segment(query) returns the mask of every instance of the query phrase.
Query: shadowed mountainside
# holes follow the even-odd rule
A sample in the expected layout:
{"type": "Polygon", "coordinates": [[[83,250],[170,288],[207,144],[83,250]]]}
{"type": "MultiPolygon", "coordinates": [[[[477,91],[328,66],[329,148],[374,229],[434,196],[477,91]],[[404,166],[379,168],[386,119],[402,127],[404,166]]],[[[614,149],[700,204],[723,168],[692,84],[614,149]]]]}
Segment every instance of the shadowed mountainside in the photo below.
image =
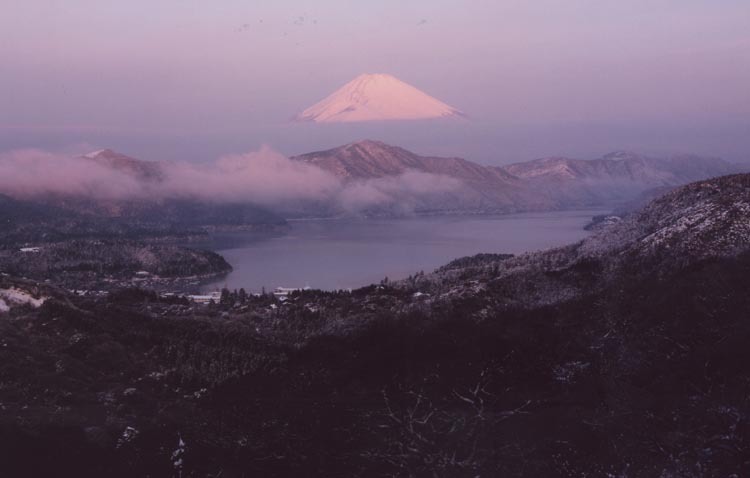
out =
{"type": "Polygon", "coordinates": [[[201,308],[137,290],[111,294],[107,300],[73,297],[9,277],[0,277],[0,294],[28,299],[0,316],[0,449],[0,467],[11,476],[40,476],[55,471],[81,476],[124,475],[245,476],[477,477],[663,476],[668,477],[744,476],[750,469],[750,410],[747,403],[750,326],[746,316],[750,306],[750,175],[734,175],[691,184],[672,192],[582,242],[561,248],[518,256],[486,254],[454,261],[433,273],[347,292],[303,291],[282,304],[273,297],[225,293],[219,304],[201,308]]]}

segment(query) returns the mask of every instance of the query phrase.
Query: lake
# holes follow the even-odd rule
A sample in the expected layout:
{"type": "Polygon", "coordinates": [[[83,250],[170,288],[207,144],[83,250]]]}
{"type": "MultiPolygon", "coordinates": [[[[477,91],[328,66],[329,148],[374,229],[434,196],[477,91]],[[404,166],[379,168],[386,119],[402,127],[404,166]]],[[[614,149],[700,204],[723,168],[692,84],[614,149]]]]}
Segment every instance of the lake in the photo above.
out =
{"type": "Polygon", "coordinates": [[[290,221],[291,229],[286,235],[274,235],[240,232],[214,234],[209,242],[199,245],[222,254],[235,270],[219,281],[207,285],[206,290],[226,286],[232,289],[244,287],[247,291],[271,290],[277,287],[309,287],[328,290],[354,288],[381,281],[386,276],[390,279],[400,279],[421,271],[429,272],[455,258],[480,253],[520,253],[548,248],[576,242],[590,234],[582,228],[597,214],[606,214],[608,210],[586,210],[489,216],[445,216],[398,219],[343,219],[290,221]]]}

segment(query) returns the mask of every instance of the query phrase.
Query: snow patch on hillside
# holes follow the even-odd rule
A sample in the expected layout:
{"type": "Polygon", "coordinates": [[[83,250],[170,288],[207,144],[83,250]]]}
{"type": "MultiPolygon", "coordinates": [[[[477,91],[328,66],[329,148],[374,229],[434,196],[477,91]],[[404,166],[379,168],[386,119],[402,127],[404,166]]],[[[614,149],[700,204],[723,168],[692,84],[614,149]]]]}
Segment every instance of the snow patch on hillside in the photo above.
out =
{"type": "Polygon", "coordinates": [[[93,159],[97,157],[101,154],[108,150],[105,149],[103,149],[95,151],[85,154],[84,157],[89,159],[93,159]]]}
{"type": "Polygon", "coordinates": [[[543,177],[548,178],[556,178],[568,180],[576,179],[579,175],[570,167],[569,160],[562,158],[548,158],[529,162],[509,165],[505,167],[510,173],[518,177],[526,179],[543,177]]]}
{"type": "Polygon", "coordinates": [[[579,250],[583,256],[600,256],[614,252],[632,259],[649,257],[663,259],[670,257],[678,263],[712,257],[731,256],[750,246],[750,198],[747,187],[748,176],[728,176],[685,186],[656,200],[643,209],[619,223],[604,229],[584,241],[579,250]]]}
{"type": "Polygon", "coordinates": [[[36,298],[28,292],[17,288],[11,288],[7,289],[0,289],[0,311],[8,311],[12,305],[20,305],[29,304],[33,307],[38,308],[49,298],[47,297],[36,298]]]}

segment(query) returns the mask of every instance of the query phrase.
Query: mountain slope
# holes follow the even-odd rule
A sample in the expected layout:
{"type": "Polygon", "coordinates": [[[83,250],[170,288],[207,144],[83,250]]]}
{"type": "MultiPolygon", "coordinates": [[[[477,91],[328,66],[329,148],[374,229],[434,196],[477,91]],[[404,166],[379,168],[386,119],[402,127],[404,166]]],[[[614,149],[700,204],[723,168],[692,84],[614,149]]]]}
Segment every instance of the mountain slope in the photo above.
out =
{"type": "Polygon", "coordinates": [[[208,229],[274,229],[286,227],[286,222],[282,217],[267,208],[246,202],[213,202],[185,197],[165,198],[150,194],[161,185],[169,173],[169,163],[143,161],[105,148],[70,160],[76,163],[83,162],[86,166],[106,170],[112,173],[101,176],[113,181],[127,180],[135,186],[143,186],[141,193],[121,198],[99,197],[86,191],[48,192],[34,196],[18,198],[0,194],[0,244],[46,242],[80,238],[113,237],[118,236],[131,238],[193,235],[208,229]]]}
{"type": "Polygon", "coordinates": [[[424,277],[424,286],[437,297],[447,298],[491,292],[494,301],[500,300],[507,306],[530,308],[553,305],[587,296],[612,286],[612,282],[625,276],[633,279],[658,278],[678,274],[702,262],[731,259],[750,252],[750,174],[739,174],[705,180],[680,187],[651,202],[643,208],[627,216],[621,221],[604,228],[579,243],[548,251],[532,253],[510,258],[484,255],[469,261],[455,261],[424,277]]]}
{"type": "Polygon", "coordinates": [[[332,122],[348,122],[398,120],[412,120],[463,116],[458,110],[387,74],[363,74],[343,86],[327,97],[296,116],[295,121],[332,122]]]}
{"type": "Polygon", "coordinates": [[[672,186],[710,177],[737,172],[737,167],[718,158],[708,158],[692,155],[681,155],[662,158],[653,158],[629,152],[615,152],[593,160],[583,160],[557,157],[545,158],[508,165],[503,168],[510,173],[524,179],[563,181],[616,181],[629,182],[649,187],[672,186]]]}
{"type": "Polygon", "coordinates": [[[672,191],[653,201],[640,210],[629,215],[624,220],[606,228],[584,241],[580,248],[583,257],[597,257],[603,255],[616,255],[618,263],[643,269],[645,263],[661,273],[674,268],[683,268],[694,262],[710,258],[732,257],[748,249],[750,245],[750,174],[738,174],[692,183],[672,191]]]}
{"type": "Polygon", "coordinates": [[[587,476],[689,478],[746,476],[750,465],[749,351],[750,269],[750,175],[734,175],[691,184],[666,195],[623,221],[622,229],[571,246],[517,257],[485,255],[457,260],[431,275],[347,292],[302,291],[279,303],[273,296],[235,296],[206,307],[136,289],[90,299],[0,275],[0,295],[22,291],[45,302],[38,308],[16,305],[0,312],[0,450],[0,466],[8,476],[174,476],[243,476],[286,477],[290,476],[571,477],[587,476]],[[653,235],[670,238],[652,249],[653,235]]]}
{"type": "Polygon", "coordinates": [[[387,144],[379,141],[363,140],[328,150],[300,155],[292,158],[321,168],[345,180],[363,180],[398,175],[410,170],[415,170],[428,173],[449,175],[456,178],[471,181],[479,181],[489,179],[510,183],[517,179],[499,168],[490,168],[459,158],[427,157],[418,155],[405,149],[387,144]]]}
{"type": "Polygon", "coordinates": [[[378,141],[364,140],[328,150],[300,155],[292,158],[322,168],[346,182],[364,181],[398,176],[411,171],[450,177],[461,181],[464,187],[450,198],[452,205],[434,204],[426,209],[496,212],[554,210],[568,208],[610,205],[614,203],[632,200],[645,191],[656,188],[673,187],[692,181],[737,172],[736,166],[719,159],[693,156],[676,156],[665,158],[652,158],[631,153],[612,153],[596,160],[581,160],[553,157],[499,167],[481,165],[461,158],[426,157],[378,141]]]}
{"type": "Polygon", "coordinates": [[[442,177],[452,178],[460,181],[462,188],[440,198],[441,203],[423,204],[424,210],[465,211],[484,211],[507,212],[518,210],[519,204],[524,210],[545,208],[544,199],[524,191],[518,179],[500,168],[488,167],[459,158],[426,157],[378,141],[364,140],[329,150],[305,154],[291,158],[319,167],[348,183],[353,183],[397,177],[411,171],[442,177]]]}
{"type": "Polygon", "coordinates": [[[131,175],[141,180],[150,181],[161,181],[164,177],[164,172],[159,162],[146,161],[140,160],[114,151],[110,149],[103,149],[83,155],[82,159],[89,160],[105,167],[131,175]]]}

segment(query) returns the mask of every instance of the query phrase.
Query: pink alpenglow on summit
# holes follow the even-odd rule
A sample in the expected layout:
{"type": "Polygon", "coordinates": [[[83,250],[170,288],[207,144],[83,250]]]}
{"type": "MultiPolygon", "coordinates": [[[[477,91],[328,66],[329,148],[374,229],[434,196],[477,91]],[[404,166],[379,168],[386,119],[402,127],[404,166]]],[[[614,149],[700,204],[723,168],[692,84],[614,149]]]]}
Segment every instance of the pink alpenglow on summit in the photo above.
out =
{"type": "Polygon", "coordinates": [[[294,121],[331,122],[351,122],[397,120],[413,120],[452,117],[465,117],[462,112],[430,96],[416,88],[388,74],[363,74],[343,86],[329,96],[297,115],[294,121]]]}

